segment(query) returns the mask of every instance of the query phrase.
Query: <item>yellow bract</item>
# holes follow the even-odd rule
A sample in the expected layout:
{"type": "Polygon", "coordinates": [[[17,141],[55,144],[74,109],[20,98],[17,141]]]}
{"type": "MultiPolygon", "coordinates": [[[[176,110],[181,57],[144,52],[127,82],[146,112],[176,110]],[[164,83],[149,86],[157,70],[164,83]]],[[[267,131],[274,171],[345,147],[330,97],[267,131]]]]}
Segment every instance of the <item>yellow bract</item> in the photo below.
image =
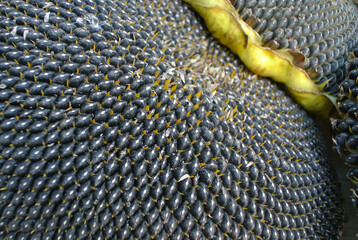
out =
{"type": "Polygon", "coordinates": [[[303,65],[305,58],[303,55],[293,50],[287,49],[274,50],[268,47],[265,47],[258,33],[256,32],[241,19],[234,8],[228,0],[183,0],[188,3],[203,17],[210,32],[216,38],[224,45],[230,48],[234,53],[238,55],[247,68],[259,75],[272,78],[274,81],[282,83],[286,86],[288,91],[297,102],[307,110],[323,117],[328,117],[333,103],[320,91],[323,86],[319,87],[313,82],[305,71],[299,67],[303,65]]]}

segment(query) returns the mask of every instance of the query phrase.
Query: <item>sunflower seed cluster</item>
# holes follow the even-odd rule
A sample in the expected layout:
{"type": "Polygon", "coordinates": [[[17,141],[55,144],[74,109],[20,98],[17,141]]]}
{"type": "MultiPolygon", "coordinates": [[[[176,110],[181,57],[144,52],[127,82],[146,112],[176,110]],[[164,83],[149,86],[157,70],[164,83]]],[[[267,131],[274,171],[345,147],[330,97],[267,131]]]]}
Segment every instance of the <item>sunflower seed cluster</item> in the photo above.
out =
{"type": "Polygon", "coordinates": [[[353,2],[349,1],[298,0],[290,1],[248,0],[237,0],[234,5],[243,19],[255,30],[262,36],[264,43],[273,48],[288,48],[297,50],[306,56],[306,63],[304,67],[318,84],[325,84],[324,91],[334,94],[339,93],[339,86],[344,79],[345,73],[345,67],[344,63],[348,60],[348,52],[352,51],[357,45],[358,33],[358,8],[353,2]]]}
{"type": "Polygon", "coordinates": [[[352,53],[351,60],[347,64],[347,69],[348,75],[346,80],[341,85],[341,93],[337,101],[339,113],[341,114],[342,119],[338,120],[334,120],[333,127],[335,131],[335,136],[334,141],[338,151],[345,159],[347,165],[351,167],[346,176],[356,185],[352,190],[352,201],[358,210],[358,138],[358,104],[357,100],[358,92],[358,49],[355,49],[352,53]]]}
{"type": "Polygon", "coordinates": [[[0,0],[0,237],[8,239],[254,239],[339,239],[342,223],[342,214],[334,175],[328,163],[324,143],[312,120],[276,85],[249,72],[239,60],[209,36],[198,16],[180,1],[120,1],[98,0],[72,1],[0,0]]]}

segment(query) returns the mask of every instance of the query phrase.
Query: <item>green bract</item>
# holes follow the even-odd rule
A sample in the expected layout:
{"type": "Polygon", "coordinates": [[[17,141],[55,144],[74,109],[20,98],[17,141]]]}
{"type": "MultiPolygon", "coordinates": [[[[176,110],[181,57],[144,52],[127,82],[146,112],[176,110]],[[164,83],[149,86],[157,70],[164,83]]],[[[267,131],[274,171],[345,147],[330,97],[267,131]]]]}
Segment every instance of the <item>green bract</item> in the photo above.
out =
{"type": "Polygon", "coordinates": [[[192,6],[204,19],[209,30],[213,36],[239,56],[248,69],[259,75],[272,78],[275,82],[283,83],[293,98],[307,110],[323,117],[328,117],[332,106],[331,101],[320,90],[324,87],[316,85],[310,78],[306,71],[299,67],[305,61],[305,57],[301,54],[293,50],[285,49],[275,50],[264,46],[260,36],[240,18],[238,14],[228,0],[183,0],[192,6]]]}

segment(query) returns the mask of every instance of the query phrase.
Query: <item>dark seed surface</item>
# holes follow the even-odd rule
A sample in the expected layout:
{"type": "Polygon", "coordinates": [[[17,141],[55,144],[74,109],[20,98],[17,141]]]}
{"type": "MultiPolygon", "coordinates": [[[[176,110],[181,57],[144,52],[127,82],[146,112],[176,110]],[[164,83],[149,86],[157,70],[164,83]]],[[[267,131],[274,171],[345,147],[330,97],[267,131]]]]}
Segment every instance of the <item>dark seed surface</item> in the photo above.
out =
{"type": "Polygon", "coordinates": [[[244,20],[263,37],[263,42],[268,45],[274,43],[280,48],[289,48],[297,50],[306,56],[307,60],[304,67],[309,73],[313,71],[317,73],[313,78],[319,85],[325,83],[323,91],[333,94],[339,93],[339,86],[344,80],[345,67],[344,63],[348,60],[348,53],[358,46],[358,7],[351,1],[333,1],[311,0],[281,1],[259,0],[236,0],[234,6],[239,13],[241,18],[244,20]],[[325,65],[321,64],[325,58],[325,65]]]}
{"type": "MultiPolygon", "coordinates": [[[[24,1],[0,1],[0,211],[0,237],[10,239],[229,239],[254,239],[259,237],[269,239],[338,239],[342,225],[342,214],[334,176],[327,162],[325,146],[311,118],[276,85],[249,72],[238,59],[212,39],[195,13],[180,1],[59,1],[49,2],[32,0],[24,1]]],[[[267,24],[273,28],[285,23],[272,20],[267,24]]],[[[286,21],[293,26],[296,20],[286,21]]],[[[278,31],[273,35],[281,36],[282,32],[278,31]]]]}
{"type": "Polygon", "coordinates": [[[358,76],[354,73],[358,71],[358,49],[354,49],[350,54],[350,61],[346,64],[347,76],[345,80],[340,87],[340,94],[337,100],[338,109],[341,117],[342,118],[333,120],[333,128],[335,136],[334,138],[334,142],[338,151],[345,160],[347,165],[352,168],[348,171],[347,176],[352,182],[355,185],[352,191],[351,197],[354,205],[358,208],[358,190],[357,192],[358,184],[358,157],[357,153],[358,149],[358,103],[357,99],[358,89],[358,82],[357,84],[358,76]]]}

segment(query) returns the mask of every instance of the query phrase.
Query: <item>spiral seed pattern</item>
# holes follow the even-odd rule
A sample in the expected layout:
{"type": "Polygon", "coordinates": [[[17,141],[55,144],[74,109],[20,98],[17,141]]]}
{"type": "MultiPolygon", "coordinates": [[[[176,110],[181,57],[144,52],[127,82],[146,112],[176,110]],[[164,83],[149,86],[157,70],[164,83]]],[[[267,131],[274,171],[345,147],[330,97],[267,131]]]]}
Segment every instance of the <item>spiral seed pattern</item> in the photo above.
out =
{"type": "Polygon", "coordinates": [[[249,72],[240,61],[209,36],[198,16],[180,1],[124,1],[92,0],[78,1],[0,0],[0,237],[8,239],[267,239],[338,239],[341,231],[342,214],[334,176],[328,163],[324,143],[312,120],[276,85],[249,72]]]}
{"type": "Polygon", "coordinates": [[[352,190],[352,195],[351,195],[353,203],[358,210],[358,135],[358,116],[357,112],[358,106],[357,98],[358,88],[358,48],[351,52],[351,59],[347,65],[347,71],[348,73],[347,78],[341,85],[341,93],[337,101],[339,111],[341,115],[342,119],[336,120],[333,121],[333,128],[335,132],[334,142],[338,151],[345,159],[347,165],[351,167],[346,176],[356,185],[352,190]]]}
{"type": "Polygon", "coordinates": [[[324,91],[333,94],[338,94],[340,85],[345,78],[345,62],[348,61],[348,53],[357,47],[358,33],[358,7],[351,1],[330,1],[314,0],[280,1],[258,0],[237,0],[234,5],[242,18],[255,30],[262,36],[262,40],[269,46],[273,48],[288,48],[297,50],[306,56],[306,63],[303,67],[312,77],[318,85],[325,83],[324,91]]]}

